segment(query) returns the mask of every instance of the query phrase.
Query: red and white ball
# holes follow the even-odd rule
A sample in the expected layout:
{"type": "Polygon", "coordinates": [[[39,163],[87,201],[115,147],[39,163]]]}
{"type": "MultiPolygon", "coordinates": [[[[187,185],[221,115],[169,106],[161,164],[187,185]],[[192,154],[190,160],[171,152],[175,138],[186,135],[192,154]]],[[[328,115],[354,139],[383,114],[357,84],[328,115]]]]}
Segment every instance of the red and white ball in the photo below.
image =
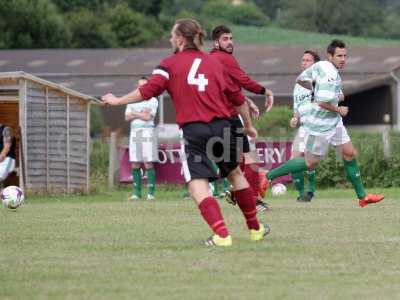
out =
{"type": "Polygon", "coordinates": [[[16,186],[9,186],[5,188],[0,192],[0,196],[3,206],[10,209],[15,209],[19,207],[24,201],[24,194],[21,188],[20,188],[16,186]]]}

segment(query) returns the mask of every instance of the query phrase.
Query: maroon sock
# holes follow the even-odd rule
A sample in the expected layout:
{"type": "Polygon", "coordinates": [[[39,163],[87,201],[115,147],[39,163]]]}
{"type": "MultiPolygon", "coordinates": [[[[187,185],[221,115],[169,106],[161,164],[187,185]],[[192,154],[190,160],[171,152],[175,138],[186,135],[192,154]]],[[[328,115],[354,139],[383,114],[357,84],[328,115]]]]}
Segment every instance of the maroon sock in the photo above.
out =
{"type": "Polygon", "coordinates": [[[259,222],[257,218],[256,202],[254,200],[253,192],[251,188],[247,188],[237,191],[235,191],[235,198],[246,220],[247,225],[249,229],[259,230],[259,222]]]}
{"type": "Polygon", "coordinates": [[[225,225],[223,217],[218,203],[214,197],[207,197],[200,203],[199,207],[201,214],[213,231],[213,232],[223,238],[227,237],[229,234],[227,227],[225,225]]]}
{"type": "Polygon", "coordinates": [[[253,192],[254,197],[257,199],[258,195],[259,187],[259,179],[258,168],[258,164],[254,163],[250,164],[246,164],[244,170],[244,175],[248,182],[253,192]]]}

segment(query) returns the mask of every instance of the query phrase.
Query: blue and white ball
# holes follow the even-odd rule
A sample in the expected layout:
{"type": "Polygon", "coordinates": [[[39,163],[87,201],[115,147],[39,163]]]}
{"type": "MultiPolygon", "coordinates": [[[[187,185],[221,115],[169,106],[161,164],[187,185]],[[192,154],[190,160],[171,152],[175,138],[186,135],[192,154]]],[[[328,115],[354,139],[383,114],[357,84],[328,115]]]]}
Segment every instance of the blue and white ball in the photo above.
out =
{"type": "Polygon", "coordinates": [[[19,207],[24,201],[24,194],[21,188],[20,188],[16,186],[9,186],[5,188],[0,192],[0,197],[2,201],[3,206],[10,209],[15,209],[19,207]]]}
{"type": "Polygon", "coordinates": [[[272,191],[272,195],[275,196],[280,196],[286,194],[287,190],[286,186],[285,185],[281,183],[276,183],[278,184],[273,185],[271,191],[272,191]]]}

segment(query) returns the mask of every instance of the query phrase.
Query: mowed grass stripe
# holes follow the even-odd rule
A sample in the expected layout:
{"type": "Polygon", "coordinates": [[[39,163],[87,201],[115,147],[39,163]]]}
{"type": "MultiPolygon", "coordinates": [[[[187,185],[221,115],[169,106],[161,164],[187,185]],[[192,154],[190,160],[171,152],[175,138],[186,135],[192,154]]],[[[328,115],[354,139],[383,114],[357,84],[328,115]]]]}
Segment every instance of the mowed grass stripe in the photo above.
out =
{"type": "MultiPolygon", "coordinates": [[[[250,243],[242,216],[237,207],[220,202],[234,241],[232,248],[204,248],[200,242],[209,235],[209,230],[199,216],[198,210],[191,201],[181,199],[181,190],[160,190],[156,202],[142,201],[131,203],[126,201],[127,189],[105,194],[74,198],[68,203],[68,197],[34,198],[15,212],[0,209],[0,299],[231,299],[316,299],[358,298],[373,299],[394,299],[400,295],[400,259],[399,202],[397,197],[390,197],[380,204],[362,209],[358,208],[352,191],[320,191],[316,200],[311,203],[296,203],[292,192],[285,197],[268,199],[273,209],[260,217],[271,225],[272,231],[266,242],[250,243]]],[[[396,194],[396,190],[391,189],[388,194],[396,194]]]]}
{"type": "Polygon", "coordinates": [[[347,35],[329,34],[293,30],[280,28],[272,26],[261,27],[237,25],[233,25],[232,29],[234,36],[236,42],[250,44],[261,44],[279,46],[308,47],[321,47],[325,48],[333,39],[342,39],[350,47],[361,47],[365,46],[370,47],[400,47],[400,39],[382,39],[376,38],[356,37],[347,35]]]}

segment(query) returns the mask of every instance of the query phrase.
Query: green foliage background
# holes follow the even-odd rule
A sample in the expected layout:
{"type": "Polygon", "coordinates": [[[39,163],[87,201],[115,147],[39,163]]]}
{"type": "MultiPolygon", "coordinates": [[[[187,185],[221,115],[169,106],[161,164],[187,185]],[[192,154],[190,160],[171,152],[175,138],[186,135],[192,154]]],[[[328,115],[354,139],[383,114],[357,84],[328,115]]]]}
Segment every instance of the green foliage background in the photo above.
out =
{"type": "Polygon", "coordinates": [[[269,1],[255,0],[242,1],[238,6],[229,0],[202,0],[196,1],[180,0],[3,0],[0,3],[0,49],[41,48],[90,48],[131,47],[141,45],[148,45],[168,36],[170,27],[176,18],[189,16],[199,19],[209,32],[217,24],[257,26],[266,30],[271,26],[292,29],[322,33],[341,34],[366,37],[393,38],[400,38],[400,3],[395,0],[344,0],[339,2],[320,0],[273,0],[269,1]]]}

